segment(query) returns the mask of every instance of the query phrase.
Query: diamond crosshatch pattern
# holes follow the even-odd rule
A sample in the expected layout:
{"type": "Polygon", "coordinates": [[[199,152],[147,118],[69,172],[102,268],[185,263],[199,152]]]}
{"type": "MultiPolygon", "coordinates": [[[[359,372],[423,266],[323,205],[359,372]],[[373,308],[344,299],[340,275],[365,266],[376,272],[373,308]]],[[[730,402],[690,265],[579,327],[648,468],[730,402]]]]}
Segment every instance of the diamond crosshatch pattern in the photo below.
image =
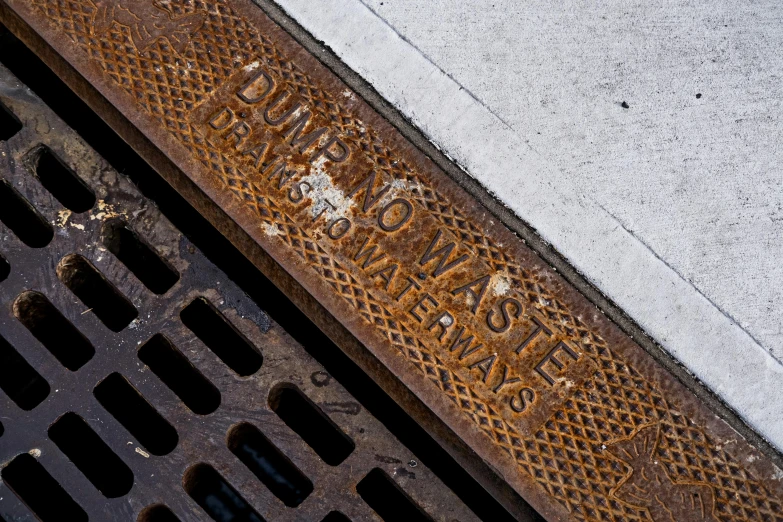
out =
{"type": "Polygon", "coordinates": [[[577,521],[616,521],[651,520],[647,511],[612,495],[613,488],[632,470],[605,450],[606,446],[651,422],[661,423],[662,439],[657,454],[673,481],[708,483],[715,495],[714,515],[721,521],[783,521],[781,505],[763,484],[664,397],[651,382],[616,355],[602,338],[585,325],[547,287],[547,283],[518,264],[406,163],[405,154],[384,143],[379,135],[361,122],[264,35],[235,13],[226,2],[191,0],[159,2],[175,16],[198,11],[206,13],[206,23],[191,36],[191,44],[181,56],[162,38],[141,54],[135,47],[129,29],[116,23],[102,36],[90,31],[95,7],[89,0],[33,0],[51,22],[68,36],[145,110],[152,115],[241,200],[251,206],[261,221],[278,229],[278,236],[389,340],[394,347],[424,374],[497,445],[506,451],[538,485],[567,509],[577,521]],[[223,154],[190,124],[188,114],[241,67],[259,58],[280,83],[284,83],[342,131],[341,136],[366,155],[384,176],[406,181],[410,196],[492,269],[505,272],[516,289],[568,339],[594,360],[598,369],[535,433],[521,434],[445,365],[438,355],[399,321],[315,240],[285,214],[265,190],[248,181],[238,164],[223,154]]]}

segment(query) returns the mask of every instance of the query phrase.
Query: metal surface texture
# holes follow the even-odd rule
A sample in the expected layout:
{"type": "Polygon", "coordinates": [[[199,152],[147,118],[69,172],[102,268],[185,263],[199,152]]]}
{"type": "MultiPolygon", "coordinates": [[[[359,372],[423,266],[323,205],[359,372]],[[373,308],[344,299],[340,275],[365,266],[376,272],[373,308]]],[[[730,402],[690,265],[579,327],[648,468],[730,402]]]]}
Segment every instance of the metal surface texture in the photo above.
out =
{"type": "Polygon", "coordinates": [[[381,520],[373,510],[389,509],[378,495],[402,506],[411,520],[479,520],[447,487],[281,328],[220,271],[146,199],[8,71],[0,65],[0,109],[14,128],[0,143],[0,238],[0,254],[8,269],[0,273],[0,513],[0,520],[136,520],[147,522],[170,520],[266,520],[381,520]],[[153,411],[149,416],[121,390],[124,382],[136,389],[153,411]],[[99,284],[83,284],[93,272],[115,290],[98,292],[99,284]],[[214,469],[236,493],[228,495],[214,484],[214,469]],[[10,193],[18,201],[9,214],[10,193]],[[51,475],[54,485],[40,478],[51,475]]]}
{"type": "MultiPolygon", "coordinates": [[[[337,338],[347,333],[367,348],[363,365],[398,396],[417,398],[482,461],[550,521],[783,521],[783,473],[666,371],[427,158],[252,3],[242,0],[170,0],[134,2],[102,0],[1,0],[2,22],[22,37],[173,184],[178,187],[259,266],[274,272],[263,256],[268,255],[339,324],[337,338]]],[[[471,125],[455,113],[454,125],[471,125]]],[[[475,144],[491,154],[492,144],[475,144]]]]}

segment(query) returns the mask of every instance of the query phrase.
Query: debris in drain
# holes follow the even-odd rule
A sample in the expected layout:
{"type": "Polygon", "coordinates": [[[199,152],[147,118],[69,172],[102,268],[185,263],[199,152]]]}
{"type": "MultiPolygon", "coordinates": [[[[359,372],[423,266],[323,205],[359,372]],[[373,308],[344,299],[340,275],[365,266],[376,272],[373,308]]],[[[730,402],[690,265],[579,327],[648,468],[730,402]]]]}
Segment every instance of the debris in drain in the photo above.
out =
{"type": "Polygon", "coordinates": [[[146,458],[150,458],[150,454],[145,451],[139,447],[135,447],[135,452],[146,458]]]}

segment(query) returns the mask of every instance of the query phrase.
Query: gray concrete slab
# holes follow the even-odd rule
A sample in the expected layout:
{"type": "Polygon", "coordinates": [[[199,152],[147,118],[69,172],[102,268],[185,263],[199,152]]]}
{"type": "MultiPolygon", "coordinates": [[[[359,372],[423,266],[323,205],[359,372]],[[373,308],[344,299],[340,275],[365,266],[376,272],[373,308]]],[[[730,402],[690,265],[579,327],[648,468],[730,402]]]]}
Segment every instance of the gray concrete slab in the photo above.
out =
{"type": "Polygon", "coordinates": [[[783,7],[771,2],[748,3],[670,1],[653,5],[612,0],[601,4],[497,1],[458,2],[413,0],[277,0],[282,7],[375,87],[437,145],[563,254],[584,276],[629,313],[646,331],[777,447],[783,449],[783,296],[781,256],[783,252],[783,191],[780,102],[781,48],[783,7]]]}
{"type": "Polygon", "coordinates": [[[783,81],[783,4],[773,1],[745,2],[703,1],[629,2],[625,0],[602,2],[498,1],[364,0],[379,16],[520,135],[533,150],[562,171],[568,181],[615,216],[621,223],[739,324],[779,360],[783,360],[783,172],[783,81]]]}

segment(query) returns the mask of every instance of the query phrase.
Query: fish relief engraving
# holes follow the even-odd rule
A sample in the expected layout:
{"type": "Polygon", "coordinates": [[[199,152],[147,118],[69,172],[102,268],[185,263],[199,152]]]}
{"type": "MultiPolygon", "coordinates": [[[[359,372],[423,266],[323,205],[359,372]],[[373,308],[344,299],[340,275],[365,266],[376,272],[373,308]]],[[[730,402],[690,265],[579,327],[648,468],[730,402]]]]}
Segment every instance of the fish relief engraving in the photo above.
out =
{"type": "Polygon", "coordinates": [[[166,39],[174,50],[180,55],[184,54],[192,35],[201,28],[206,19],[206,13],[197,12],[175,17],[173,12],[164,5],[157,1],[145,0],[91,0],[96,8],[93,20],[93,32],[97,35],[105,34],[110,28],[114,22],[129,28],[133,42],[139,52],[144,52],[158,39],[166,39]]]}
{"type": "Polygon", "coordinates": [[[719,522],[713,515],[714,499],[712,488],[701,482],[675,482],[670,476],[664,464],[658,461],[657,454],[662,431],[657,423],[640,428],[628,438],[615,441],[607,445],[608,452],[615,458],[629,465],[632,469],[626,477],[611,491],[610,496],[633,506],[646,509],[654,522],[719,522]]]}

